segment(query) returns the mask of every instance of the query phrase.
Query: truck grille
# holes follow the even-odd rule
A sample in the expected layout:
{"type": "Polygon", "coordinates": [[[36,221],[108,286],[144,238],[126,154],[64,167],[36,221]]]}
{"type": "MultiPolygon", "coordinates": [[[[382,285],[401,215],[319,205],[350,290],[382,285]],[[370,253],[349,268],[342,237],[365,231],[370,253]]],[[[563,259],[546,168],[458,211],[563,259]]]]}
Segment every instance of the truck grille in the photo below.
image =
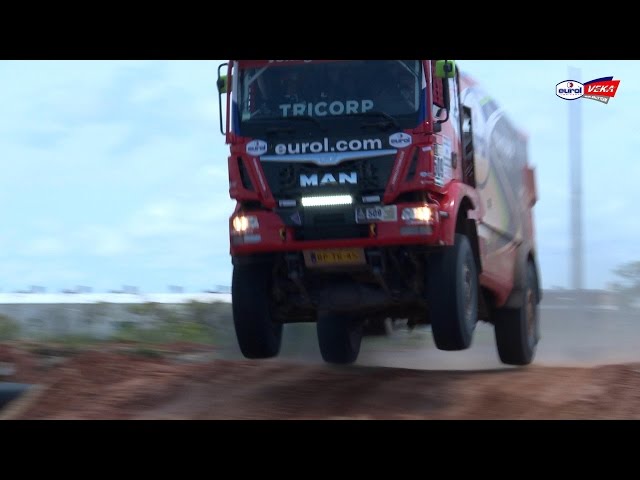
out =
{"type": "Polygon", "coordinates": [[[262,162],[262,167],[272,193],[276,199],[298,199],[304,195],[312,195],[331,194],[335,192],[351,193],[355,195],[364,194],[376,194],[381,195],[385,190],[395,159],[395,155],[387,155],[378,157],[341,162],[339,165],[322,167],[311,163],[287,162],[262,162]],[[320,178],[327,173],[337,178],[341,172],[357,172],[357,185],[313,186],[302,187],[299,182],[302,175],[310,176],[315,174],[320,178]]]}
{"type": "Polygon", "coordinates": [[[262,168],[275,199],[298,200],[298,207],[277,209],[277,211],[285,223],[294,228],[296,241],[367,238],[369,234],[369,226],[355,223],[355,206],[360,203],[360,198],[365,195],[383,195],[395,161],[395,155],[386,155],[379,157],[347,161],[335,166],[322,167],[309,163],[262,162],[262,168]],[[344,206],[300,208],[300,197],[336,194],[348,194],[354,196],[354,205],[344,206]],[[316,175],[319,180],[328,173],[338,180],[341,172],[357,172],[357,184],[341,184],[310,186],[302,187],[300,181],[301,175],[309,176],[316,175]]]}

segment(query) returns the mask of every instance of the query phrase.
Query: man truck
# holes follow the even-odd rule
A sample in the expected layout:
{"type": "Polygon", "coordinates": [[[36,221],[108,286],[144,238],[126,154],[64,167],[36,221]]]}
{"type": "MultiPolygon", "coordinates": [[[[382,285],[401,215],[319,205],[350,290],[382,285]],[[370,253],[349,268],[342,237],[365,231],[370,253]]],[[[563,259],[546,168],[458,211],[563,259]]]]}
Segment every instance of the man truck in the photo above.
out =
{"type": "Polygon", "coordinates": [[[229,220],[230,253],[232,261],[232,310],[237,341],[244,356],[255,360],[279,355],[284,323],[315,322],[321,356],[328,363],[346,364],[356,362],[364,332],[389,319],[405,319],[409,326],[429,324],[436,348],[451,351],[469,349],[478,320],[493,324],[498,355],[504,364],[525,365],[533,361],[539,337],[538,307],[541,291],[532,210],[537,199],[534,172],[527,159],[527,136],[517,129],[496,102],[473,79],[459,71],[453,60],[233,60],[219,65],[217,83],[220,99],[220,129],[230,147],[228,163],[230,197],[238,202],[229,220]]]}

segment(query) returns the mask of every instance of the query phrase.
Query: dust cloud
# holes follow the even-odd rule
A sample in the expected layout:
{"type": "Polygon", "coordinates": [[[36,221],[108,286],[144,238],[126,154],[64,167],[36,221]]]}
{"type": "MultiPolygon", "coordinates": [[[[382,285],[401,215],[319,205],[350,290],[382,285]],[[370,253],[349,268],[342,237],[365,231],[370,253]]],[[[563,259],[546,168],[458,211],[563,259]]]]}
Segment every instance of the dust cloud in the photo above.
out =
{"type": "MultiPolygon", "coordinates": [[[[564,367],[586,367],[622,363],[640,362],[640,313],[604,307],[582,307],[577,305],[547,306],[543,300],[540,307],[541,337],[533,365],[564,367]]],[[[364,337],[356,365],[429,370],[485,370],[518,368],[502,364],[499,360],[495,343],[493,326],[484,322],[478,322],[472,345],[468,350],[450,352],[437,350],[429,327],[420,327],[410,330],[400,322],[389,337],[364,337]]],[[[284,330],[280,359],[310,364],[323,364],[317,341],[315,324],[287,324],[284,330]]],[[[232,339],[221,351],[221,358],[239,360],[244,359],[232,339]]]]}

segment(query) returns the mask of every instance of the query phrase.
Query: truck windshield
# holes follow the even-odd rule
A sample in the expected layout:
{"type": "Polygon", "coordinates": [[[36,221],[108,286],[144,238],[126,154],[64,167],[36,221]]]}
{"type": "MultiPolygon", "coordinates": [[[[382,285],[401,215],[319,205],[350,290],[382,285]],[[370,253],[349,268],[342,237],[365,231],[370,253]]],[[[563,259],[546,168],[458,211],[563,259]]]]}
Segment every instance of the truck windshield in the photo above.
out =
{"type": "Polygon", "coordinates": [[[355,60],[351,61],[317,61],[269,63],[239,69],[237,101],[240,131],[242,135],[257,136],[269,129],[273,131],[279,127],[284,131],[311,131],[319,127],[332,129],[349,130],[361,128],[365,125],[390,123],[396,127],[411,128],[417,126],[420,107],[421,87],[421,62],[417,60],[355,60]],[[303,117],[310,121],[294,121],[304,119],[295,117],[303,117]]]}

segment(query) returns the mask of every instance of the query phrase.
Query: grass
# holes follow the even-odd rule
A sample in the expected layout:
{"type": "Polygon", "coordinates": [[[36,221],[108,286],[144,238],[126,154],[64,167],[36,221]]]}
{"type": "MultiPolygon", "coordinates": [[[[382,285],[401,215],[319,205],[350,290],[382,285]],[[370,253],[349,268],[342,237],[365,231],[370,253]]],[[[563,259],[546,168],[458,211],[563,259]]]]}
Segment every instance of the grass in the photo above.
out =
{"type": "Polygon", "coordinates": [[[194,343],[213,344],[215,339],[215,334],[213,330],[204,325],[188,321],[160,321],[148,326],[141,326],[132,322],[122,322],[111,339],[120,342],[132,342],[150,344],[158,344],[178,342],[187,342],[194,343]]]}
{"type": "Polygon", "coordinates": [[[19,324],[14,320],[10,317],[2,314],[0,314],[0,341],[14,340],[20,338],[21,329],[19,324]]]}
{"type": "MultiPolygon", "coordinates": [[[[67,329],[54,329],[57,333],[45,332],[43,328],[27,329],[22,331],[19,323],[10,317],[0,314],[0,341],[17,340],[32,344],[32,348],[72,354],[88,348],[124,342],[131,344],[132,352],[149,357],[161,355],[162,345],[177,343],[192,343],[208,345],[228,343],[232,337],[233,327],[230,304],[222,302],[210,303],[193,301],[185,304],[168,305],[151,302],[126,306],[123,317],[109,337],[99,337],[91,333],[76,333],[67,329]]],[[[87,310],[84,321],[89,325],[110,313],[107,304],[99,304],[87,310]]],[[[59,317],[51,319],[55,325],[62,324],[70,319],[59,311],[59,317]]]]}
{"type": "Polygon", "coordinates": [[[114,340],[155,344],[182,342],[211,344],[223,337],[228,325],[231,325],[231,305],[223,302],[208,303],[192,301],[184,305],[170,306],[150,302],[128,306],[127,311],[135,315],[145,318],[146,324],[130,321],[122,322],[114,336],[114,340]]]}

